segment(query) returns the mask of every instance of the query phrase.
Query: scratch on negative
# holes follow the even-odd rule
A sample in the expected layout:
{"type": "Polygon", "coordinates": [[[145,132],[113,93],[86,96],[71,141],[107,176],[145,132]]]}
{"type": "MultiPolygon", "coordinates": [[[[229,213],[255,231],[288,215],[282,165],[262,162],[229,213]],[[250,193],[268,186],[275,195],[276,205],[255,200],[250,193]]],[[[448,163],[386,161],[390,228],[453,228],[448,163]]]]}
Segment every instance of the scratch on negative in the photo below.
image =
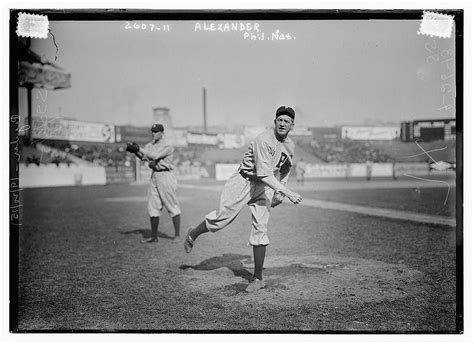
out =
{"type": "Polygon", "coordinates": [[[421,145],[419,145],[418,141],[415,141],[415,144],[430,158],[434,163],[440,167],[439,163],[430,155],[429,155],[427,151],[424,151],[426,150],[422,148],[421,145]]]}
{"type": "Polygon", "coordinates": [[[442,148],[430,150],[429,151],[425,151],[422,153],[417,154],[409,156],[403,157],[406,158],[410,158],[422,155],[433,152],[437,151],[441,151],[442,150],[447,149],[447,146],[442,148]]]}
{"type": "Polygon", "coordinates": [[[58,47],[56,43],[54,34],[52,33],[51,29],[48,29],[53,39],[53,44],[54,44],[56,48],[55,61],[57,61],[58,47]]]}
{"type": "Polygon", "coordinates": [[[421,180],[430,182],[434,182],[446,184],[448,188],[444,203],[444,205],[446,205],[450,191],[451,186],[447,182],[438,180],[427,179],[410,175],[408,174],[404,174],[405,176],[410,177],[412,178],[421,180]]]}

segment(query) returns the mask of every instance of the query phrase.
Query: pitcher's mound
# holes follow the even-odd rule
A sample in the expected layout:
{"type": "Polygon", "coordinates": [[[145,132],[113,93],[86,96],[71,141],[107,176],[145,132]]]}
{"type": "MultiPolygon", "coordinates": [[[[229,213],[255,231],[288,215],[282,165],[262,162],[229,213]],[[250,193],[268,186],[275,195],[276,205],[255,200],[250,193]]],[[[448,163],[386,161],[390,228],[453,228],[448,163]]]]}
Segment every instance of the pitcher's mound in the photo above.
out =
{"type": "Polygon", "coordinates": [[[324,303],[339,304],[387,301],[398,299],[421,292],[423,274],[419,271],[411,269],[403,264],[389,264],[381,261],[334,256],[268,256],[265,261],[264,268],[264,277],[267,287],[249,295],[244,291],[248,283],[247,278],[253,270],[253,262],[249,259],[241,260],[239,266],[234,264],[210,270],[199,270],[187,269],[183,276],[186,280],[187,287],[195,291],[206,293],[232,301],[247,303],[260,303],[280,305],[289,305],[295,303],[324,303]],[[246,274],[241,271],[250,272],[246,274]]]}

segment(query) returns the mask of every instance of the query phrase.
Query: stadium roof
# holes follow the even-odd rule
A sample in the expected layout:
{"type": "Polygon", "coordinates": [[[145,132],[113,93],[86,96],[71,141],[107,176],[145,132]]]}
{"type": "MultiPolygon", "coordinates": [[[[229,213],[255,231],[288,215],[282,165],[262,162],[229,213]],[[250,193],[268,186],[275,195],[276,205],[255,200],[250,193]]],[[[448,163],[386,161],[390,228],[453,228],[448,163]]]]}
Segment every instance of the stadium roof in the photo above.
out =
{"type": "Polygon", "coordinates": [[[71,87],[71,73],[58,65],[32,51],[27,45],[20,41],[19,56],[20,56],[18,81],[20,87],[29,87],[51,89],[62,89],[71,87]]]}

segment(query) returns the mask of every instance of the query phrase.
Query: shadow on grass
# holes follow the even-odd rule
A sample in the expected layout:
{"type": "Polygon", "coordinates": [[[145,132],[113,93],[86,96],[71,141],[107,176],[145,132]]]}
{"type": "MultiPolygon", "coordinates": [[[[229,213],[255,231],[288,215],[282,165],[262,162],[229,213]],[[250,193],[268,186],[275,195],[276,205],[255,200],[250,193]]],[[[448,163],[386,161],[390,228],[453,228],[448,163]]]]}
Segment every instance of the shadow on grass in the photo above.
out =
{"type": "MultiPolygon", "coordinates": [[[[143,238],[147,238],[151,237],[151,230],[149,229],[133,229],[135,230],[123,231],[120,233],[124,235],[133,234],[138,234],[142,235],[143,238]]],[[[174,239],[174,236],[170,236],[164,233],[158,231],[158,236],[159,238],[170,239],[174,239]]]]}
{"type": "Polygon", "coordinates": [[[212,270],[217,269],[224,267],[228,268],[233,272],[235,276],[244,278],[248,281],[251,281],[253,275],[247,270],[243,267],[242,260],[252,258],[248,255],[230,254],[223,254],[222,256],[214,257],[207,259],[196,265],[186,265],[184,264],[180,266],[180,269],[192,269],[204,271],[212,270]]]}

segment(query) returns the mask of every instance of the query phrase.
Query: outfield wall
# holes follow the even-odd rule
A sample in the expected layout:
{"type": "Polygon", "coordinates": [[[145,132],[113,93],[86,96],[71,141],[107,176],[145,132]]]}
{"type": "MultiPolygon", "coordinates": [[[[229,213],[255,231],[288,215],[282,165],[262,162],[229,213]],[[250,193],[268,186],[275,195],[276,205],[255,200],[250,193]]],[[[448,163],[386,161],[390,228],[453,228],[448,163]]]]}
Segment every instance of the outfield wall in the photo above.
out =
{"type": "Polygon", "coordinates": [[[26,165],[24,164],[19,164],[19,173],[20,187],[23,188],[42,187],[63,186],[86,185],[106,185],[106,173],[104,167],[96,166],[92,167],[86,166],[60,164],[59,166],[52,164],[38,166],[33,164],[26,165]]]}
{"type": "MultiPolygon", "coordinates": [[[[33,164],[19,164],[20,188],[89,185],[100,185],[122,183],[148,183],[151,173],[149,169],[144,167],[140,169],[140,176],[136,178],[134,170],[130,168],[122,168],[94,166],[86,166],[59,164],[60,165],[50,164],[37,166],[33,164]]],[[[374,163],[369,166],[365,164],[355,163],[353,164],[307,164],[305,168],[305,178],[344,178],[359,177],[366,178],[370,171],[370,177],[399,177],[405,175],[420,176],[455,175],[455,169],[443,170],[430,170],[429,163],[402,163],[398,164],[384,163],[374,163]]],[[[215,174],[206,167],[201,166],[183,167],[175,170],[176,177],[181,180],[189,179],[214,178],[219,181],[226,181],[238,168],[239,164],[215,164],[215,174]]],[[[296,175],[293,168],[292,176],[296,175]]]]}

